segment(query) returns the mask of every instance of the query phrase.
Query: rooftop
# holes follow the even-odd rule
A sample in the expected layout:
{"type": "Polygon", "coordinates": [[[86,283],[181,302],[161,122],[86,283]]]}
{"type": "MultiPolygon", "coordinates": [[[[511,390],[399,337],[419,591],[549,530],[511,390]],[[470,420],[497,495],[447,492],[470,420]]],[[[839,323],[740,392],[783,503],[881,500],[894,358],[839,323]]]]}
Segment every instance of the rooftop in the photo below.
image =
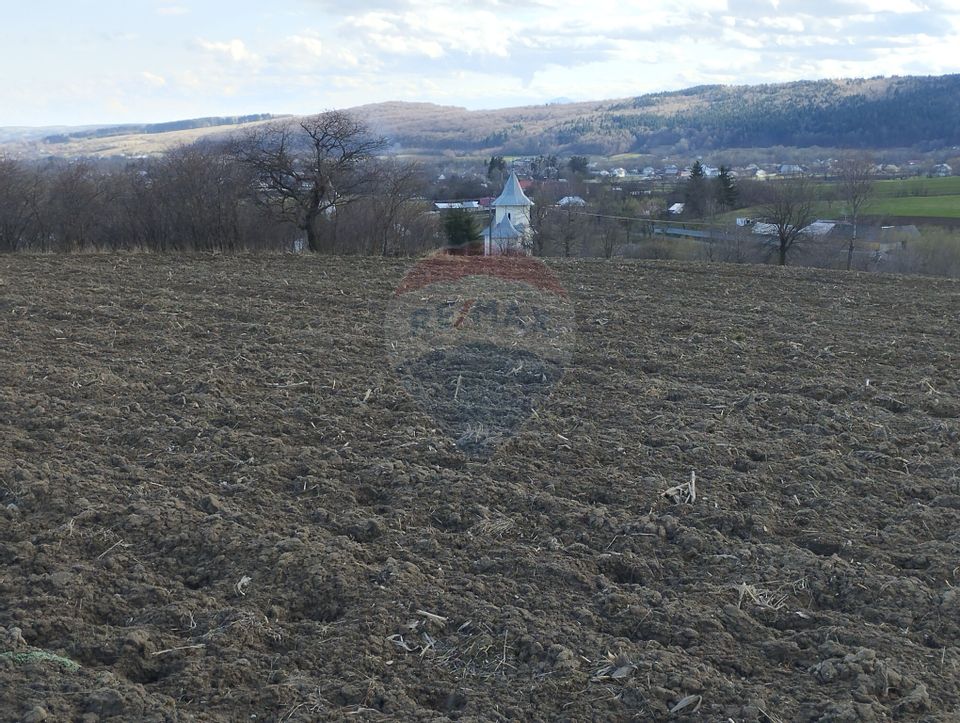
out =
{"type": "Polygon", "coordinates": [[[521,186],[518,178],[515,172],[511,172],[510,176],[507,180],[503,190],[499,197],[493,202],[492,206],[532,206],[533,202],[526,196],[521,186]]]}

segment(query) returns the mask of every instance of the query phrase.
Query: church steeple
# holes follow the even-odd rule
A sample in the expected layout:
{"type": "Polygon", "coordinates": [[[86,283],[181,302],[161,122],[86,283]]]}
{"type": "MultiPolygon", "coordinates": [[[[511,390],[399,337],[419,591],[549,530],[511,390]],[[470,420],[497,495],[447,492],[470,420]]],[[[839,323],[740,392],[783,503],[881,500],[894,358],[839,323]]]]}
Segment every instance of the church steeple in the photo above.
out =
{"type": "Polygon", "coordinates": [[[499,223],[504,217],[509,218],[513,226],[530,225],[530,212],[533,202],[525,195],[515,171],[512,171],[499,197],[491,204],[496,210],[494,224],[499,223]]]}
{"type": "Polygon", "coordinates": [[[529,234],[530,220],[530,210],[534,203],[525,194],[515,172],[511,172],[500,195],[492,204],[495,210],[494,217],[484,233],[484,251],[485,255],[509,252],[518,252],[522,250],[524,239],[529,234]]]}

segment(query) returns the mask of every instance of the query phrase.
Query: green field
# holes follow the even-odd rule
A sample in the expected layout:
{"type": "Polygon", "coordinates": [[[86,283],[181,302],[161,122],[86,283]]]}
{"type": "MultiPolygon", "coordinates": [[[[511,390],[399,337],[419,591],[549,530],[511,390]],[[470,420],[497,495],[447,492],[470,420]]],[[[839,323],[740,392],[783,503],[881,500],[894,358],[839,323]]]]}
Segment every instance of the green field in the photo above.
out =
{"type": "MultiPolygon", "coordinates": [[[[865,216],[884,217],[892,220],[898,217],[911,218],[960,218],[960,175],[941,178],[920,177],[901,180],[884,180],[875,182],[874,196],[861,212],[865,216]]],[[[817,203],[816,214],[819,218],[841,218],[845,216],[845,204],[836,200],[817,203]]],[[[731,221],[737,217],[757,217],[762,215],[760,207],[749,207],[726,213],[719,217],[721,221],[731,221]]],[[[835,192],[835,184],[823,181],[820,186],[826,196],[835,192]]]]}
{"type": "Polygon", "coordinates": [[[934,178],[918,177],[900,180],[884,180],[875,182],[875,189],[877,196],[892,197],[911,197],[960,195],[960,176],[935,177],[934,178]]]}
{"type": "Polygon", "coordinates": [[[944,195],[940,196],[921,196],[911,197],[877,198],[864,209],[865,215],[897,217],[927,217],[960,218],[960,195],[944,195]]]}
{"type": "Polygon", "coordinates": [[[926,178],[920,177],[902,180],[878,181],[875,185],[875,197],[865,210],[865,214],[887,216],[960,218],[960,175],[940,178],[926,178]]]}

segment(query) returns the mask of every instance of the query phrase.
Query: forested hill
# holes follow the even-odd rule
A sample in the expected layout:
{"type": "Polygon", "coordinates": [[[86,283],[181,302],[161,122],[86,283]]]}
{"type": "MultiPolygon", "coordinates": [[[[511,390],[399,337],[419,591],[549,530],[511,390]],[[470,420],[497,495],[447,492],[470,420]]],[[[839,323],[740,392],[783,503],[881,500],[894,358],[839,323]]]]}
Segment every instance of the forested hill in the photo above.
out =
{"type": "Polygon", "coordinates": [[[939,77],[836,81],[827,80],[743,87],[705,86],[675,93],[640,97],[628,102],[612,105],[604,115],[610,126],[634,132],[638,145],[657,143],[656,133],[665,129],[687,138],[694,145],[711,149],[748,146],[788,146],[891,147],[926,146],[937,148],[960,143],[960,74],[939,77]],[[663,119],[657,113],[663,102],[675,101],[685,97],[692,98],[692,108],[678,110],[663,119]]]}
{"type": "MultiPolygon", "coordinates": [[[[567,154],[608,155],[630,152],[680,156],[734,148],[808,147],[889,149],[902,148],[923,152],[960,147],[960,75],[807,81],[753,86],[703,86],[624,99],[470,111],[464,108],[423,103],[389,102],[350,108],[391,141],[393,151],[437,157],[458,152],[473,154],[567,154]]],[[[205,118],[169,123],[78,128],[36,129],[0,129],[0,155],[8,151],[20,156],[113,156],[162,153],[172,147],[204,138],[222,138],[277,116],[258,115],[230,118],[205,118]]]]}
{"type": "Polygon", "coordinates": [[[626,152],[705,151],[728,148],[786,146],[802,147],[887,148],[899,147],[929,150],[960,145],[960,75],[809,81],[751,86],[705,86],[614,101],[524,107],[484,111],[475,111],[429,104],[387,103],[358,108],[402,149],[431,153],[449,150],[513,153],[569,152],[607,155],[626,152]]]}

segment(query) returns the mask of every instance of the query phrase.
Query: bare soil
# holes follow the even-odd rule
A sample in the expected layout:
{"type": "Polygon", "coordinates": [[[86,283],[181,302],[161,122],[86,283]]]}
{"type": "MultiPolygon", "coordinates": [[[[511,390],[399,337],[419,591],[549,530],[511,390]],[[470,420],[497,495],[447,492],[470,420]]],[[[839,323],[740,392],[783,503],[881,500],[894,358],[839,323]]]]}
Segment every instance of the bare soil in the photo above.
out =
{"type": "Polygon", "coordinates": [[[337,720],[470,721],[960,721],[960,285],[953,281],[737,266],[599,262],[553,263],[576,308],[577,343],[571,366],[530,420],[487,461],[470,458],[414,401],[385,357],[385,306],[411,263],[356,259],[261,257],[14,257],[0,258],[0,720],[287,721],[337,720]],[[662,493],[687,481],[696,472],[696,501],[662,493]]]}

